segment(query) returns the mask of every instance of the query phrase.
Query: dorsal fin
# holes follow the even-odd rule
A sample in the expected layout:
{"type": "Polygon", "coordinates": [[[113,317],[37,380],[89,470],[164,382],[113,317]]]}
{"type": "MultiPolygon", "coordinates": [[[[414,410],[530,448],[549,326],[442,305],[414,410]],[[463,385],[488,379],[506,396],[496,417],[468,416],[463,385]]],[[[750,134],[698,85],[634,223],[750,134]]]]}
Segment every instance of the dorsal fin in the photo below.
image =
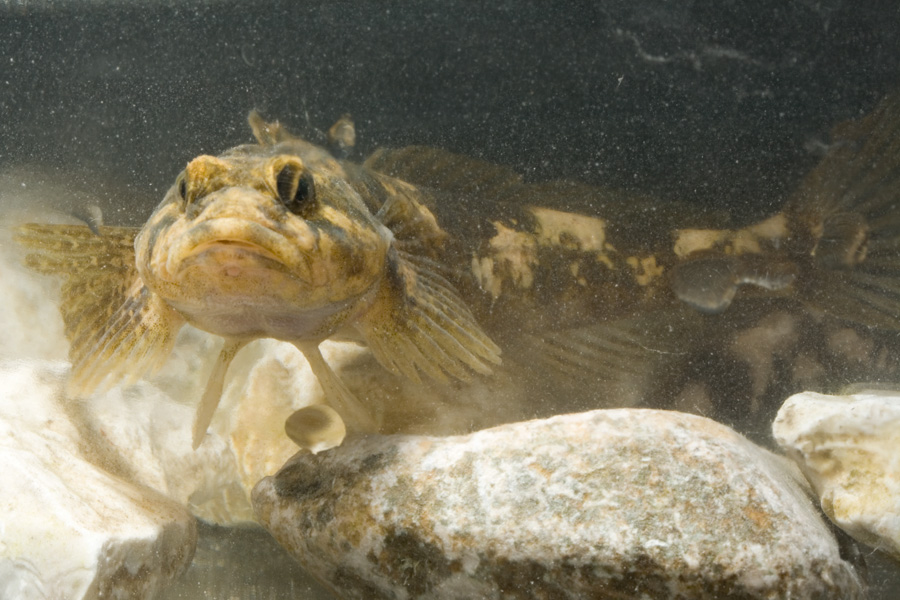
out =
{"type": "Polygon", "coordinates": [[[514,219],[522,210],[521,194],[530,188],[522,184],[521,176],[509,168],[435,148],[420,146],[411,146],[399,149],[381,149],[372,154],[363,165],[366,170],[378,177],[404,181],[418,190],[418,195],[438,218],[441,228],[449,232],[451,242],[457,249],[480,243],[480,236],[492,220],[509,216],[514,219]]]}
{"type": "Polygon", "coordinates": [[[69,356],[73,366],[68,391],[73,396],[87,395],[105,381],[109,386],[124,379],[132,382],[159,367],[169,355],[177,333],[184,320],[145,286],[136,271],[133,243],[139,229],[119,227],[99,227],[99,236],[85,226],[28,224],[17,228],[16,241],[33,251],[25,259],[26,265],[37,272],[64,277],[60,310],[64,321],[66,337],[70,342],[69,356]]]}
{"type": "Polygon", "coordinates": [[[415,187],[403,181],[375,174],[375,181],[382,186],[387,194],[387,199],[374,216],[394,234],[396,248],[407,253],[435,258],[449,236],[439,225],[435,216],[422,200],[422,192],[415,187]]]}
{"type": "Polygon", "coordinates": [[[267,146],[275,145],[280,142],[296,139],[277,121],[273,121],[269,122],[265,121],[258,111],[252,110],[248,116],[248,122],[256,139],[260,145],[267,146]]]}

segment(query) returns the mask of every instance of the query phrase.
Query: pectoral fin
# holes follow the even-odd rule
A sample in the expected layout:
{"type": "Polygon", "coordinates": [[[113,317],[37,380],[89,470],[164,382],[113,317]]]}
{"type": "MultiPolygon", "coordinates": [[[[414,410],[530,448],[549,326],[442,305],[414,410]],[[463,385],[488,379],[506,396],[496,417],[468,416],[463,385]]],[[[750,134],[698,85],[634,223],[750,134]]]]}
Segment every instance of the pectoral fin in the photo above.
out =
{"type": "Polygon", "coordinates": [[[136,271],[133,244],[137,228],[99,227],[99,236],[84,226],[27,224],[17,228],[16,241],[34,251],[26,256],[25,264],[37,272],[65,277],[60,309],[65,325],[65,333],[70,343],[69,356],[72,363],[72,373],[68,386],[69,395],[87,396],[102,384],[107,387],[124,380],[132,382],[160,367],[170,353],[178,331],[184,323],[183,318],[146,287],[136,271]]]}
{"type": "Polygon", "coordinates": [[[394,250],[389,258],[389,272],[371,309],[357,322],[356,326],[381,364],[391,371],[418,381],[420,371],[439,381],[446,381],[449,376],[462,380],[469,380],[473,373],[490,374],[492,365],[500,364],[500,349],[481,329],[468,309],[448,281],[439,275],[429,261],[394,250]]]}
{"type": "Polygon", "coordinates": [[[327,403],[355,429],[362,431],[376,431],[377,423],[369,411],[359,401],[327,363],[322,356],[317,343],[311,342],[307,343],[299,342],[294,345],[303,353],[310,365],[311,369],[322,387],[327,403]]]}
{"type": "Polygon", "coordinates": [[[195,451],[202,442],[220,400],[224,385],[224,379],[228,368],[237,352],[246,345],[247,340],[226,340],[226,341],[217,358],[209,378],[203,395],[198,405],[192,430],[192,446],[195,451]]]}
{"type": "Polygon", "coordinates": [[[510,370],[523,370],[518,376],[538,397],[549,392],[565,410],[579,411],[601,406],[610,407],[636,405],[644,401],[659,402],[656,391],[688,356],[689,349],[684,342],[706,337],[706,325],[713,322],[690,306],[676,306],[609,321],[586,322],[577,327],[551,331],[544,329],[520,337],[511,344],[508,353],[510,370]]]}
{"type": "Polygon", "coordinates": [[[667,361],[684,353],[683,340],[693,331],[700,331],[703,317],[687,307],[662,310],[620,319],[590,323],[574,329],[542,332],[528,336],[517,346],[516,353],[530,365],[542,365],[548,372],[555,371],[580,380],[614,381],[624,375],[639,375],[651,373],[657,363],[667,361]]]}

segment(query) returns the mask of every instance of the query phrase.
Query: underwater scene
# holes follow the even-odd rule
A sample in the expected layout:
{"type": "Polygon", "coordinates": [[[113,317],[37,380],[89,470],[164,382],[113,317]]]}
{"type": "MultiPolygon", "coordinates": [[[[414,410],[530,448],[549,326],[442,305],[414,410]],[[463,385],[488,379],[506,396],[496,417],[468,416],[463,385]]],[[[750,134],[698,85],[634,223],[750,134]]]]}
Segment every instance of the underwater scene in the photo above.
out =
{"type": "Polygon", "coordinates": [[[0,599],[546,599],[895,598],[900,592],[900,15],[893,3],[825,1],[400,2],[19,0],[0,5],[0,599]]]}

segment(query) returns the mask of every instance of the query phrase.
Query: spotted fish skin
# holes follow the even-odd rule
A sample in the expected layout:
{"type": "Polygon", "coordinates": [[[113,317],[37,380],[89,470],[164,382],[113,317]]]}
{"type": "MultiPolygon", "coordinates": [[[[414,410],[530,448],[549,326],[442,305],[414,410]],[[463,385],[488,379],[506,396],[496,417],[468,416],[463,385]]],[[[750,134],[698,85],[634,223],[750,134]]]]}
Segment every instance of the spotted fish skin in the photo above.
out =
{"type": "Polygon", "coordinates": [[[226,339],[196,412],[194,446],[201,442],[219,400],[227,367],[243,346],[257,338],[273,338],[293,343],[305,354],[332,408],[319,415],[307,414],[291,423],[327,423],[335,438],[323,440],[307,430],[296,434],[319,450],[338,444],[346,428],[334,422],[337,414],[351,429],[372,430],[379,426],[319,354],[318,343],[334,335],[364,341],[387,369],[417,380],[423,374],[438,380],[468,379],[500,363],[500,350],[482,330],[452,285],[432,268],[444,236],[414,186],[340,162],[323,149],[291,135],[276,123],[266,123],[254,112],[249,120],[259,143],[236,147],[218,156],[201,155],[188,164],[142,229],[101,228],[99,237],[85,227],[26,225],[19,229],[18,240],[35,251],[27,261],[43,272],[63,275],[72,294],[64,298],[61,308],[70,335],[73,372],[68,390],[80,397],[101,386],[138,378],[160,366],[169,354],[177,332],[186,322],[226,339]],[[91,299],[104,301],[108,310],[88,311],[91,299]]]}
{"type": "MultiPolygon", "coordinates": [[[[141,231],[99,227],[100,237],[88,230],[31,225],[20,229],[20,240],[35,250],[28,262],[43,272],[64,274],[74,299],[64,299],[62,308],[72,343],[73,393],[83,395],[103,384],[139,377],[164,361],[178,328],[187,321],[227,340],[198,409],[194,443],[199,443],[215,407],[230,359],[251,339],[271,337],[292,342],[307,356],[334,410],[299,414],[289,422],[300,428],[323,422],[331,432],[378,427],[319,354],[318,342],[334,335],[364,341],[384,368],[410,379],[461,380],[492,372],[503,346],[506,366],[517,361],[536,386],[532,397],[559,399],[566,384],[582,396],[570,409],[595,408],[597,396],[657,398],[692,383],[686,373],[704,363],[725,382],[737,380],[735,364],[751,362],[747,385],[761,394],[779,370],[771,360],[791,362],[787,350],[756,356],[740,340],[766,338],[767,323],[793,340],[785,346],[830,347],[863,331],[893,335],[900,327],[900,211],[897,206],[900,165],[900,97],[892,96],[865,119],[836,129],[834,147],[778,214],[746,227],[732,227],[725,215],[567,182],[528,183],[512,170],[430,147],[378,151],[361,164],[341,160],[253,114],[250,119],[257,143],[191,161],[141,231]],[[102,302],[105,310],[93,312],[83,292],[102,302]]],[[[793,374],[790,385],[821,386],[830,381],[812,368],[793,374]]],[[[294,434],[307,447],[324,448],[338,441],[305,429],[294,434]]],[[[807,362],[833,372],[829,358],[809,355],[807,362]]]]}
{"type": "MultiPolygon", "coordinates": [[[[746,226],[734,226],[726,213],[568,182],[529,183],[512,170],[434,148],[418,147],[379,150],[365,161],[365,167],[420,186],[448,239],[445,260],[452,269],[451,278],[483,325],[504,349],[507,369],[518,363],[534,396],[561,411],[638,404],[656,407],[718,406],[702,413],[728,421],[761,408],[759,424],[771,422],[772,411],[788,394],[807,389],[834,391],[854,380],[899,379],[897,335],[900,324],[900,94],[892,94],[864,118],[835,127],[830,151],[800,184],[778,213],[746,226]]],[[[541,401],[535,403],[534,415],[542,415],[541,401]]]]}
{"type": "Polygon", "coordinates": [[[793,298],[808,306],[862,325],[900,329],[899,260],[893,250],[900,236],[898,198],[900,163],[900,93],[886,98],[868,117],[836,127],[831,151],[805,179],[780,212],[757,223],[734,228],[725,212],[702,210],[683,203],[662,203],[654,199],[570,182],[529,183],[509,169],[434,148],[413,147],[375,152],[365,163],[365,167],[419,185],[433,197],[431,207],[450,240],[446,255],[455,268],[457,284],[480,314],[501,319],[512,311],[520,322],[542,330],[616,319],[681,303],[706,314],[724,313],[736,299],[793,298]]]}
{"type": "Polygon", "coordinates": [[[510,170],[434,148],[412,147],[377,152],[364,163],[369,168],[417,184],[432,197],[430,207],[449,235],[445,258],[454,268],[454,281],[484,321],[498,322],[497,329],[505,330],[514,322],[538,331],[614,319],[665,307],[681,300],[704,312],[725,311],[739,286],[783,289],[793,281],[784,242],[787,232],[783,216],[743,229],[730,229],[727,214],[700,210],[685,203],[662,204],[655,199],[569,182],[527,183],[510,170]],[[680,273],[682,266],[710,256],[726,257],[727,265],[720,282],[705,280],[715,269],[699,263],[680,273]],[[754,257],[760,257],[765,267],[760,269],[754,257]]]}

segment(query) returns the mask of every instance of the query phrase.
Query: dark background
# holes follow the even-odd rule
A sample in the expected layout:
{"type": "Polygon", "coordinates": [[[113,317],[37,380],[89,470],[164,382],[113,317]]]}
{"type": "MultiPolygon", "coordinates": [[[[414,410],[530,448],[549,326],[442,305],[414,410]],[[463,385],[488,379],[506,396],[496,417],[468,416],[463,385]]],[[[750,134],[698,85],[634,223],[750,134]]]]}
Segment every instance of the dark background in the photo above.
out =
{"type": "Polygon", "coordinates": [[[900,82],[900,13],[896,1],[844,2],[840,0],[621,0],[584,2],[424,1],[195,3],[33,2],[0,3],[0,165],[63,171],[73,186],[96,186],[118,209],[106,220],[135,223],[143,220],[187,161],[199,153],[215,153],[251,139],[245,118],[252,107],[314,138],[345,111],[354,114],[362,152],[380,145],[430,144],[512,165],[533,180],[563,178],[652,193],[664,200],[687,200],[726,208],[745,220],[774,212],[824,151],[832,125],[863,114],[900,82]]]}

